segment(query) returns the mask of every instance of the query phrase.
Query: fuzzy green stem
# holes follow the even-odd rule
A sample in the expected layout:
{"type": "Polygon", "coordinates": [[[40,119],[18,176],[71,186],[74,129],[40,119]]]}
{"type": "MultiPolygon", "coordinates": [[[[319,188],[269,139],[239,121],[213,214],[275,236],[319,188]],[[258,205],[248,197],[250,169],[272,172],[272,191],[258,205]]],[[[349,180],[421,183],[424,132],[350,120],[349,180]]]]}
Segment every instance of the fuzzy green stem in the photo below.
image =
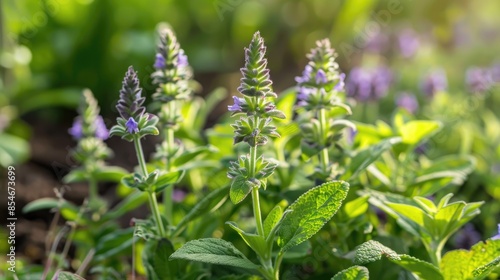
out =
{"type": "Polygon", "coordinates": [[[265,237],[264,232],[261,214],[259,196],[259,188],[257,187],[253,187],[252,190],[252,195],[253,209],[257,227],[257,231],[260,236],[265,237]]]}
{"type": "MultiPolygon", "coordinates": [[[[152,214],[153,214],[159,233],[161,237],[165,237],[165,231],[159,210],[157,202],[156,195],[153,191],[147,190],[148,198],[152,214]]],[[[140,143],[140,138],[136,135],[134,135],[134,142],[136,153],[143,177],[147,177],[148,175],[142,147],[140,143]]]]}
{"type": "Polygon", "coordinates": [[[320,157],[321,171],[325,174],[329,173],[328,172],[329,160],[328,149],[326,148],[327,134],[326,132],[327,130],[326,110],[322,108],[323,109],[319,109],[318,116],[320,125],[320,129],[321,145],[325,147],[321,150],[319,157],[320,157]]]}
{"type": "MultiPolygon", "coordinates": [[[[165,163],[167,172],[169,172],[173,169],[172,160],[173,159],[172,155],[174,148],[175,143],[174,130],[172,127],[168,127],[165,129],[165,133],[168,155],[165,159],[165,163]]],[[[173,194],[173,186],[170,186],[164,189],[163,197],[164,211],[166,219],[169,225],[173,225],[173,202],[172,198],[173,194]]],[[[175,105],[175,101],[172,101],[167,104],[168,108],[168,112],[170,116],[169,119],[174,120],[176,115],[175,111],[176,109],[175,105]]]]}
{"type": "Polygon", "coordinates": [[[276,259],[274,267],[274,279],[277,280],[279,279],[279,271],[281,263],[283,259],[284,253],[280,252],[279,252],[276,259]]]}
{"type": "Polygon", "coordinates": [[[91,205],[93,205],[93,202],[95,202],[97,198],[98,194],[98,187],[97,182],[93,175],[91,175],[88,180],[89,184],[89,200],[91,205]]]}
{"type": "Polygon", "coordinates": [[[439,267],[441,259],[441,253],[444,246],[445,242],[431,241],[431,243],[429,244],[427,244],[424,242],[425,247],[427,250],[432,263],[436,266],[439,267]]]}

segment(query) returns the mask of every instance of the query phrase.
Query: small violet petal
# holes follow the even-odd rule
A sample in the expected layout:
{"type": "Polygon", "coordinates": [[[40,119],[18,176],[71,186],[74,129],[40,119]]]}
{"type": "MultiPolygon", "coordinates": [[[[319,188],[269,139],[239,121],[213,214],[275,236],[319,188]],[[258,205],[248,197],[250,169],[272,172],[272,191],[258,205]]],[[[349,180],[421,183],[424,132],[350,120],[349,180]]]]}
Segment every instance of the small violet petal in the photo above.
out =
{"type": "Polygon", "coordinates": [[[126,123],[126,127],[128,132],[131,133],[135,133],[139,132],[138,125],[138,124],[131,116],[126,123]]]}

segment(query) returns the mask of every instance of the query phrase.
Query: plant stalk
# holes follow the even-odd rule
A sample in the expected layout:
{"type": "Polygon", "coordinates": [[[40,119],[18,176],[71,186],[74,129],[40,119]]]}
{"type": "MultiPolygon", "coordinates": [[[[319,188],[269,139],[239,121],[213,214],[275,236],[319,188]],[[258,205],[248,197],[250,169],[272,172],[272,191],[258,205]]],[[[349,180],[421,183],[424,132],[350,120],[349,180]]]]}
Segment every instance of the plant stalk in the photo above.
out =
{"type": "MultiPolygon", "coordinates": [[[[159,233],[161,237],[165,237],[165,231],[159,210],[155,193],[148,189],[148,198],[152,214],[153,214],[159,233]]],[[[136,153],[139,163],[143,178],[148,176],[146,165],[142,148],[140,144],[140,140],[138,136],[134,136],[134,142],[136,153]]]]}
{"type": "MultiPolygon", "coordinates": [[[[320,129],[321,145],[326,147],[327,137],[327,132],[326,134],[327,129],[326,124],[327,126],[326,111],[323,107],[322,109],[319,109],[318,116],[320,125],[320,129]]],[[[328,173],[329,160],[328,149],[325,147],[321,150],[319,157],[320,159],[321,169],[324,174],[328,173]]]]}

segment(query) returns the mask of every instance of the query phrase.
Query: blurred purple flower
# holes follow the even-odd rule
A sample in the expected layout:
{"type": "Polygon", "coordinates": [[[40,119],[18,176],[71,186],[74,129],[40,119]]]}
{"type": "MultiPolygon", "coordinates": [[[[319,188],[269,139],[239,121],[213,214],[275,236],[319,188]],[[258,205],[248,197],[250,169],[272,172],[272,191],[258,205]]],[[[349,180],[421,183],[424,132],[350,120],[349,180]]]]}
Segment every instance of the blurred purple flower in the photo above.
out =
{"type": "Polygon", "coordinates": [[[476,93],[480,93],[485,92],[491,88],[492,84],[492,80],[491,73],[488,69],[476,67],[472,67],[467,70],[466,75],[466,84],[470,91],[476,93]]]}
{"type": "Polygon", "coordinates": [[[187,194],[186,190],[180,189],[175,188],[173,191],[172,196],[173,201],[178,202],[178,203],[183,201],[187,194]]]}
{"type": "Polygon", "coordinates": [[[470,223],[469,223],[464,226],[464,228],[459,231],[456,235],[454,239],[455,245],[456,248],[467,249],[469,249],[475,244],[481,240],[481,235],[475,230],[474,226],[470,223]]]}
{"type": "Polygon", "coordinates": [[[429,149],[428,145],[429,146],[427,142],[425,142],[419,145],[415,148],[415,153],[419,155],[424,155],[427,151],[429,149]]]}
{"type": "Polygon", "coordinates": [[[304,71],[302,72],[302,76],[299,76],[295,78],[295,81],[298,83],[305,83],[309,81],[311,74],[313,70],[312,66],[308,65],[306,65],[304,71]]]}
{"type": "Polygon", "coordinates": [[[234,104],[229,106],[228,107],[228,111],[235,112],[241,112],[242,110],[241,106],[243,103],[242,99],[239,98],[235,96],[233,96],[234,104]]]}
{"type": "Polygon", "coordinates": [[[418,49],[420,45],[420,42],[418,36],[414,30],[410,29],[405,29],[399,34],[398,39],[399,47],[402,55],[406,58],[410,58],[414,56],[418,49]]]}
{"type": "Polygon", "coordinates": [[[108,129],[107,129],[103,119],[102,116],[99,115],[96,119],[95,125],[96,125],[95,135],[97,139],[98,138],[102,140],[106,140],[109,136],[109,132],[108,129]]]}
{"type": "Polygon", "coordinates": [[[500,83],[500,63],[496,63],[491,67],[490,72],[492,82],[496,83],[500,83]]]}
{"type": "Polygon", "coordinates": [[[130,133],[135,133],[139,132],[138,125],[138,123],[133,119],[135,118],[130,117],[126,123],[127,131],[130,133]]]}
{"type": "Polygon", "coordinates": [[[498,234],[494,235],[496,236],[491,237],[492,240],[496,240],[500,239],[500,224],[498,224],[498,234]]]}
{"type": "Polygon", "coordinates": [[[79,117],[78,117],[74,120],[72,127],[68,130],[68,133],[76,140],[82,139],[83,135],[82,119],[79,117]]]}
{"type": "Polygon", "coordinates": [[[431,71],[428,75],[423,78],[421,85],[422,90],[427,96],[431,97],[434,96],[437,92],[442,91],[446,91],[448,86],[447,77],[445,71],[442,69],[438,69],[431,71]]]}
{"type": "Polygon", "coordinates": [[[418,110],[419,106],[418,102],[414,95],[407,93],[403,93],[397,98],[396,103],[398,107],[406,109],[409,113],[413,114],[418,110]]]}
{"type": "Polygon", "coordinates": [[[319,69],[316,74],[316,75],[315,79],[317,84],[326,84],[328,81],[326,75],[326,73],[321,69],[319,69]]]}
{"type": "Polygon", "coordinates": [[[338,91],[342,91],[343,90],[345,86],[345,82],[344,81],[346,76],[345,73],[341,73],[339,76],[339,80],[337,84],[335,85],[334,90],[338,91]]]}
{"type": "Polygon", "coordinates": [[[307,100],[311,94],[313,94],[316,90],[316,89],[308,87],[299,87],[298,91],[297,98],[299,102],[302,101],[307,101],[307,100]]]}
{"type": "Polygon", "coordinates": [[[369,69],[357,67],[352,70],[347,78],[346,85],[347,95],[361,101],[368,101],[377,100],[386,95],[392,82],[392,73],[386,66],[380,66],[373,69],[369,69]]]}
{"type": "Polygon", "coordinates": [[[384,52],[387,48],[389,42],[389,38],[385,33],[379,32],[378,33],[371,36],[370,35],[368,39],[365,46],[366,51],[373,53],[380,53],[384,52]]]}
{"type": "Polygon", "coordinates": [[[354,142],[355,138],[358,133],[358,131],[357,130],[352,128],[353,127],[348,127],[347,130],[347,141],[351,146],[354,142]]]}
{"type": "Polygon", "coordinates": [[[165,59],[163,55],[159,53],[156,54],[156,59],[154,64],[154,68],[159,69],[157,70],[164,69],[166,67],[166,63],[165,59]]]}
{"type": "Polygon", "coordinates": [[[189,65],[188,62],[188,58],[185,54],[184,50],[181,49],[178,54],[177,59],[177,66],[180,67],[187,67],[189,65]]]}

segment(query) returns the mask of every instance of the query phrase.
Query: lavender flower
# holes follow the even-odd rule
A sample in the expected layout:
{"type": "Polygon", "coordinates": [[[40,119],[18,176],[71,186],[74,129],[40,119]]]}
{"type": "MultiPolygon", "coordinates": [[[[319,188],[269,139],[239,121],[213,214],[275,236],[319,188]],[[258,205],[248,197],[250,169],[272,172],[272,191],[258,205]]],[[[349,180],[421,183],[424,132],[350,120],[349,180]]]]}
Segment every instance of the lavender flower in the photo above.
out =
{"type": "Polygon", "coordinates": [[[496,236],[491,237],[492,240],[496,240],[500,239],[500,224],[498,224],[498,234],[494,235],[496,236]]]}
{"type": "Polygon", "coordinates": [[[420,45],[420,42],[418,37],[414,30],[410,29],[405,29],[399,34],[398,39],[399,47],[402,55],[406,58],[410,58],[414,56],[418,49],[420,45]]]}
{"type": "Polygon", "coordinates": [[[366,43],[365,47],[366,51],[373,53],[381,53],[385,51],[386,51],[388,45],[389,39],[389,37],[385,34],[381,32],[377,32],[377,33],[369,37],[366,43]]]}
{"type": "Polygon", "coordinates": [[[126,127],[128,132],[131,133],[135,133],[139,132],[138,125],[138,124],[134,119],[133,117],[130,117],[126,123],[126,127]]]}
{"type": "Polygon", "coordinates": [[[316,75],[315,79],[317,84],[326,84],[328,81],[325,73],[323,69],[319,69],[316,74],[316,75]]]}
{"type": "Polygon", "coordinates": [[[135,118],[139,119],[143,115],[145,111],[145,107],[142,106],[146,98],[141,97],[142,90],[139,86],[139,81],[137,75],[132,66],[130,66],[127,71],[124,78],[120,92],[120,98],[116,107],[120,115],[124,119],[135,118]]]}
{"type": "Polygon", "coordinates": [[[165,58],[162,54],[158,53],[156,55],[156,59],[154,64],[154,68],[158,69],[156,70],[163,69],[166,67],[166,63],[165,58]]]}
{"type": "Polygon", "coordinates": [[[309,81],[311,74],[313,71],[313,70],[312,66],[308,64],[307,66],[306,64],[304,71],[302,72],[302,76],[296,77],[295,80],[298,83],[305,83],[309,81]]]}
{"type": "Polygon", "coordinates": [[[418,110],[419,106],[418,102],[415,97],[414,95],[407,93],[402,93],[398,98],[396,102],[397,106],[406,110],[410,113],[413,114],[418,110]]]}
{"type": "Polygon", "coordinates": [[[83,132],[82,121],[81,117],[77,117],[74,121],[72,126],[68,131],[69,134],[76,140],[83,138],[83,132]]]}
{"type": "MultiPolygon", "coordinates": [[[[189,86],[189,81],[192,77],[192,71],[189,66],[188,59],[184,51],[180,47],[180,45],[174,33],[170,28],[160,30],[159,38],[160,40],[157,49],[156,59],[154,65],[156,71],[152,74],[153,84],[157,86],[156,92],[153,95],[153,100],[166,103],[176,100],[182,100],[189,99],[192,92],[191,88],[189,86]]],[[[162,116],[160,116],[163,123],[176,122],[173,120],[163,120],[162,116]]]]}
{"type": "Polygon", "coordinates": [[[339,78],[339,80],[337,84],[335,85],[334,90],[339,91],[343,91],[345,87],[345,81],[344,81],[346,76],[345,73],[340,73],[339,78]]]}
{"type": "Polygon", "coordinates": [[[187,194],[187,192],[185,190],[176,188],[173,190],[172,197],[173,201],[178,202],[182,202],[186,196],[187,194]]]}
{"type": "Polygon", "coordinates": [[[472,67],[467,70],[466,75],[466,82],[467,86],[472,92],[477,93],[481,93],[485,92],[491,88],[492,84],[492,80],[491,73],[488,69],[476,67],[472,67]]]}
{"type": "Polygon", "coordinates": [[[348,96],[353,97],[358,100],[363,101],[370,101],[377,100],[386,95],[392,82],[392,72],[386,67],[380,66],[374,69],[360,68],[354,68],[347,77],[346,88],[348,96]]]}
{"type": "Polygon", "coordinates": [[[481,235],[477,232],[472,224],[469,223],[465,225],[463,229],[458,232],[454,239],[456,248],[467,249],[469,249],[475,244],[481,240],[481,235]]]}
{"type": "Polygon", "coordinates": [[[500,63],[497,63],[491,67],[490,72],[492,82],[496,83],[500,83],[500,63]]]}
{"type": "Polygon", "coordinates": [[[243,104],[243,100],[242,99],[235,96],[233,96],[234,104],[230,106],[228,106],[228,111],[235,112],[241,112],[242,110],[241,105],[243,104]]]}
{"type": "Polygon", "coordinates": [[[184,50],[180,49],[177,58],[177,66],[180,67],[185,67],[189,66],[188,61],[188,57],[185,55],[184,50]]]}
{"type": "Polygon", "coordinates": [[[109,136],[109,132],[108,129],[107,129],[103,119],[102,116],[99,115],[96,119],[95,126],[95,134],[96,138],[98,138],[102,140],[106,140],[109,136]]]}
{"type": "Polygon", "coordinates": [[[446,91],[448,86],[448,84],[446,74],[444,70],[442,69],[437,69],[432,71],[426,76],[424,78],[422,81],[421,86],[422,90],[426,95],[430,97],[434,96],[437,92],[442,91],[446,91]]]}

